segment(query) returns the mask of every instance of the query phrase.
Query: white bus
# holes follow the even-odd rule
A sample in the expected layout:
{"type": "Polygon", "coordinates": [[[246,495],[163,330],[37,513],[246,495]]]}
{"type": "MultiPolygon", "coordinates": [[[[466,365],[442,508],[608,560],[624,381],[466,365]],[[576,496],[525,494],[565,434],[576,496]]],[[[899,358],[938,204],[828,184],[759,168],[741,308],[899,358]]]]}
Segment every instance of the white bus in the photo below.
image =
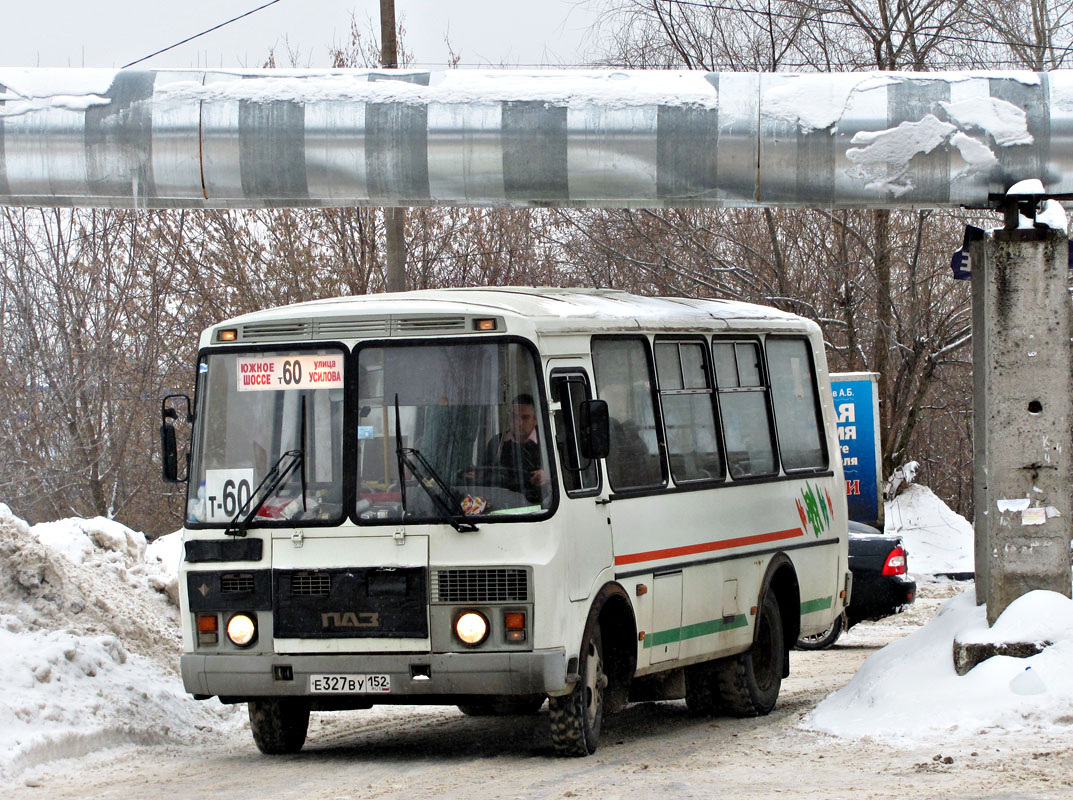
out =
{"type": "Polygon", "coordinates": [[[694,714],[764,715],[774,707],[796,638],[824,631],[849,601],[846,501],[822,337],[815,323],[774,309],[726,301],[643,297],[607,290],[499,288],[420,291],[318,301],[249,314],[212,327],[201,336],[194,401],[172,394],[161,404],[165,479],[189,481],[180,587],[184,686],[196,697],[248,703],[255,744],[266,753],[295,752],[305,741],[310,710],[360,709],[383,703],[454,704],[467,714],[535,714],[547,700],[554,749],[564,755],[586,755],[596,750],[603,716],[632,701],[683,698],[694,714]],[[190,423],[190,452],[177,454],[175,426],[190,423]]]}

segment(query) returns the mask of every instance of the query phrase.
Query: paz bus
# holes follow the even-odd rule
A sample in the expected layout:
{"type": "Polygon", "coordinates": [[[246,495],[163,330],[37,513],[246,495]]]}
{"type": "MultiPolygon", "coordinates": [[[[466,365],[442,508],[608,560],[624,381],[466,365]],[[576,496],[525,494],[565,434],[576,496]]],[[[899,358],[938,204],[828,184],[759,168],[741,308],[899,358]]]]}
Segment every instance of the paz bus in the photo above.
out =
{"type": "Polygon", "coordinates": [[[310,711],[364,709],[376,704],[451,704],[472,715],[537,714],[546,702],[555,752],[583,757],[597,748],[603,718],[633,701],[683,698],[693,714],[765,715],[774,708],[796,638],[824,631],[849,602],[846,501],[823,340],[815,323],[774,309],[730,301],[645,297],[607,290],[508,287],[434,290],[323,300],[252,313],[213,326],[201,335],[194,398],[169,394],[161,404],[164,479],[188,482],[180,579],[183,685],[195,698],[247,704],[255,744],[265,753],[295,753],[305,742],[310,711]]]}

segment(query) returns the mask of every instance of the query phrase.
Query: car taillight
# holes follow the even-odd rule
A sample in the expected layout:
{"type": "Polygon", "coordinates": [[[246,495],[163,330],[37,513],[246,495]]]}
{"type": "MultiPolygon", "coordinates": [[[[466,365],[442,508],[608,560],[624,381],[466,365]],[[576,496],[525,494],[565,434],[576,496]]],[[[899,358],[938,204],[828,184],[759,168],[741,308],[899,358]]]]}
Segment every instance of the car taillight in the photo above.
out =
{"type": "Polygon", "coordinates": [[[888,555],[882,570],[882,575],[889,576],[905,574],[907,571],[907,555],[904,549],[900,546],[893,549],[888,555]]]}

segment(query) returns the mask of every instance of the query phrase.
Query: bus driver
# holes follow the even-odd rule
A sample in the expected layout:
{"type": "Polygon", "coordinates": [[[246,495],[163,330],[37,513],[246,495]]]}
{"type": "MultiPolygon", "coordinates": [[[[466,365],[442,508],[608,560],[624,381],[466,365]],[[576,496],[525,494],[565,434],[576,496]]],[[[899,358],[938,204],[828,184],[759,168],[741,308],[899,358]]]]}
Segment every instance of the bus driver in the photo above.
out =
{"type": "Polygon", "coordinates": [[[502,469],[505,476],[511,476],[504,482],[511,484],[506,487],[523,493],[531,503],[540,504],[544,486],[548,484],[548,476],[544,466],[537,430],[537,420],[533,396],[524,392],[513,399],[510,410],[510,427],[506,432],[495,435],[488,441],[483,454],[482,465],[502,469]]]}

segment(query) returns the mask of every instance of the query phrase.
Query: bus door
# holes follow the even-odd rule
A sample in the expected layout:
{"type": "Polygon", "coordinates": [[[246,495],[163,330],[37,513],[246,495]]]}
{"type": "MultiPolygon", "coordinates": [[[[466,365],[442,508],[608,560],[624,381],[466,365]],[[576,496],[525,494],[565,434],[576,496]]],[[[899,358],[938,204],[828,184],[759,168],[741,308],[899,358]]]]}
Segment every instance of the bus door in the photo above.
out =
{"type": "Polygon", "coordinates": [[[550,390],[552,417],[563,499],[556,514],[557,527],[563,532],[563,555],[565,559],[569,596],[572,601],[587,600],[597,588],[595,583],[600,572],[612,565],[610,521],[604,499],[604,486],[598,461],[584,458],[579,451],[576,425],[580,403],[592,398],[591,385],[587,371],[579,361],[570,359],[555,359],[548,363],[548,383],[550,390]]]}

